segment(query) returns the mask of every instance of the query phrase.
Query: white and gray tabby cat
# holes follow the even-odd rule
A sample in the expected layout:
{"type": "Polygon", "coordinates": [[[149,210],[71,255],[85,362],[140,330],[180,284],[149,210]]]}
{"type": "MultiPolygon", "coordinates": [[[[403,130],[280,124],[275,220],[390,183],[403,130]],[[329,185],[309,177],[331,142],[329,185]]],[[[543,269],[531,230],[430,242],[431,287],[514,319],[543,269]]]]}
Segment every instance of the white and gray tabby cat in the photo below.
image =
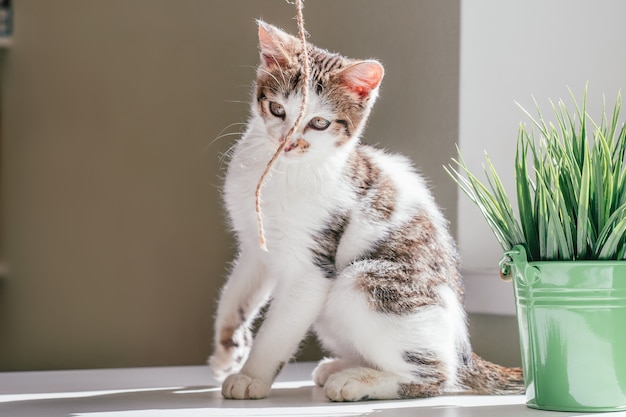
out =
{"type": "Polygon", "coordinates": [[[223,380],[222,392],[225,398],[262,398],[268,395],[273,381],[311,327],[333,358],[322,360],[313,373],[314,382],[323,387],[328,398],[334,401],[423,397],[463,390],[483,394],[524,393],[522,370],[493,365],[472,353],[463,306],[463,291],[456,250],[445,221],[425,183],[407,159],[358,143],[377,94],[384,68],[375,60],[358,61],[309,45],[310,78],[309,101],[304,121],[278,160],[265,187],[263,203],[268,253],[259,248],[255,206],[255,188],[264,168],[294,122],[301,105],[302,74],[299,62],[300,40],[270,25],[259,21],[260,62],[247,130],[234,148],[225,181],[224,198],[239,245],[239,253],[220,298],[215,325],[215,352],[208,361],[216,377],[223,380]],[[254,342],[249,328],[261,307],[272,300],[254,342]]]}

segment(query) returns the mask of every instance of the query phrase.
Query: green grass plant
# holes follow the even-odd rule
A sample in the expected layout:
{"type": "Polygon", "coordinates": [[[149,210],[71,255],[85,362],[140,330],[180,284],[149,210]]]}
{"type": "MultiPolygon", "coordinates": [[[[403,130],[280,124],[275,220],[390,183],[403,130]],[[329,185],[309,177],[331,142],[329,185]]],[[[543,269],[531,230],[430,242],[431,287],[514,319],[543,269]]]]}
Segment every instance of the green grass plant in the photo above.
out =
{"type": "Polygon", "coordinates": [[[517,209],[516,214],[500,178],[487,154],[484,170],[486,181],[482,181],[469,170],[461,154],[446,169],[461,189],[478,208],[505,252],[518,244],[524,245],[531,261],[548,260],[626,260],[626,126],[620,122],[621,94],[618,94],[612,113],[608,118],[605,105],[597,123],[587,112],[587,94],[586,89],[581,107],[571,92],[575,110],[570,112],[562,100],[556,103],[550,102],[556,122],[546,122],[536,101],[537,117],[522,109],[531,121],[530,127],[521,123],[518,133],[514,170],[516,183],[517,209]]]}

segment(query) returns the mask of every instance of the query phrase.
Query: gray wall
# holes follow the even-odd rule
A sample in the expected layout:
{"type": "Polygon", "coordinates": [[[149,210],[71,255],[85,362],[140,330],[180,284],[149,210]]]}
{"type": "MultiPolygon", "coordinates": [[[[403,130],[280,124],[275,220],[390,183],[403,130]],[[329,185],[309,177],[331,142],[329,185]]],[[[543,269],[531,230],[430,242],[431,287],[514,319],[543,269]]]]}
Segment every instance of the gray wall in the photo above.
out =
{"type": "MultiPolygon", "coordinates": [[[[11,370],[199,364],[208,356],[215,299],[234,247],[225,225],[219,195],[222,167],[219,157],[233,142],[234,135],[214,140],[226,126],[246,120],[248,95],[257,61],[256,18],[260,17],[295,33],[295,8],[284,1],[117,0],[65,1],[25,0],[15,2],[15,32],[13,48],[3,53],[2,74],[1,246],[10,273],[0,279],[0,370],[11,370]]],[[[386,79],[364,141],[410,155],[430,180],[436,197],[450,219],[456,219],[456,188],[440,167],[453,155],[458,127],[459,27],[460,1],[441,1],[311,0],[305,3],[305,16],[311,43],[355,57],[378,57],[386,66],[386,79]]],[[[320,353],[306,351],[304,358],[317,358],[320,353]]],[[[239,131],[236,125],[225,132],[239,131]]]]}

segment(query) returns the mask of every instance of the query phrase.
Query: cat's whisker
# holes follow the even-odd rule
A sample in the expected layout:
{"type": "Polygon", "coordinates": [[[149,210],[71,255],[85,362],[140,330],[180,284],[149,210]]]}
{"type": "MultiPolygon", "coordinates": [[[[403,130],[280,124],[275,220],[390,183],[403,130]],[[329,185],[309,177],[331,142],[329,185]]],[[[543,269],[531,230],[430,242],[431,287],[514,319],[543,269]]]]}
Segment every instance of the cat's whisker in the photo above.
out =
{"type": "Polygon", "coordinates": [[[282,90],[280,90],[276,87],[265,86],[267,87],[265,88],[270,92],[278,96],[282,95],[282,90]]]}
{"type": "Polygon", "coordinates": [[[228,133],[224,133],[216,137],[211,141],[207,147],[212,145],[217,141],[226,137],[233,136],[241,136],[245,133],[243,132],[226,132],[228,133]]]}
{"type": "MultiPolygon", "coordinates": [[[[273,78],[275,82],[279,85],[280,85],[280,82],[276,76],[271,72],[263,68],[259,68],[260,71],[268,75],[272,78],[273,78]]],[[[283,83],[284,81],[284,75],[283,77],[283,83]]],[[[279,72],[282,74],[282,71],[279,72]]]]}
{"type": "Polygon", "coordinates": [[[248,101],[238,100],[225,100],[223,101],[227,103],[231,103],[244,104],[249,105],[249,103],[248,101]]]}
{"type": "Polygon", "coordinates": [[[219,166],[220,170],[222,169],[223,165],[227,160],[231,160],[235,150],[237,144],[232,144],[234,145],[230,146],[227,150],[220,154],[219,159],[219,166]]]}
{"type": "Polygon", "coordinates": [[[211,143],[211,144],[220,139],[230,136],[242,136],[244,132],[226,132],[228,133],[223,133],[223,134],[215,138],[211,143]]]}
{"type": "Polygon", "coordinates": [[[356,127],[356,125],[352,119],[348,114],[346,117],[346,118],[349,123],[350,126],[353,131],[356,127]]]}
{"type": "Polygon", "coordinates": [[[244,64],[230,64],[230,67],[239,68],[252,69],[256,70],[257,68],[257,66],[256,65],[244,64]]]}
{"type": "Polygon", "coordinates": [[[210,142],[205,147],[202,152],[206,152],[210,146],[211,146],[216,142],[221,139],[225,137],[234,136],[240,136],[244,134],[244,131],[236,132],[229,132],[225,133],[228,129],[233,127],[234,126],[244,126],[247,124],[240,122],[236,122],[230,124],[221,130],[219,134],[210,142]]]}
{"type": "Polygon", "coordinates": [[[291,86],[292,84],[293,75],[291,73],[288,78],[287,79],[287,80],[284,79],[284,75],[283,77],[284,83],[285,81],[285,86],[291,86]]]}
{"type": "Polygon", "coordinates": [[[246,126],[246,123],[244,122],[233,122],[222,129],[218,134],[218,136],[220,135],[230,128],[234,126],[246,126]]]}
{"type": "Polygon", "coordinates": [[[285,74],[283,70],[282,69],[281,67],[279,73],[280,74],[282,79],[283,79],[284,85],[286,87],[290,85],[286,80],[285,78],[285,74]]]}
{"type": "Polygon", "coordinates": [[[237,136],[239,137],[243,135],[243,132],[231,132],[229,133],[225,133],[221,135],[220,135],[211,141],[203,150],[203,152],[206,152],[210,146],[211,146],[217,141],[226,137],[233,136],[237,136]]]}

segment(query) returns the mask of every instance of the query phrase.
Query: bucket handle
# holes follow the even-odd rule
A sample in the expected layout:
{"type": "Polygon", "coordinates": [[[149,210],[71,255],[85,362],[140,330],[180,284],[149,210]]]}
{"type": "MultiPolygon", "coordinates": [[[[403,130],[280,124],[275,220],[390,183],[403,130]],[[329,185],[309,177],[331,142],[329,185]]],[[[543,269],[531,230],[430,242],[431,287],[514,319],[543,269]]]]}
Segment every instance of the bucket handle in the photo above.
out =
{"type": "Polygon", "coordinates": [[[526,249],[521,245],[517,245],[505,252],[499,263],[500,272],[500,276],[503,280],[508,282],[513,279],[513,274],[512,265],[514,265],[516,269],[516,273],[521,284],[528,285],[535,283],[539,277],[539,271],[537,267],[532,266],[528,263],[526,249]]]}

